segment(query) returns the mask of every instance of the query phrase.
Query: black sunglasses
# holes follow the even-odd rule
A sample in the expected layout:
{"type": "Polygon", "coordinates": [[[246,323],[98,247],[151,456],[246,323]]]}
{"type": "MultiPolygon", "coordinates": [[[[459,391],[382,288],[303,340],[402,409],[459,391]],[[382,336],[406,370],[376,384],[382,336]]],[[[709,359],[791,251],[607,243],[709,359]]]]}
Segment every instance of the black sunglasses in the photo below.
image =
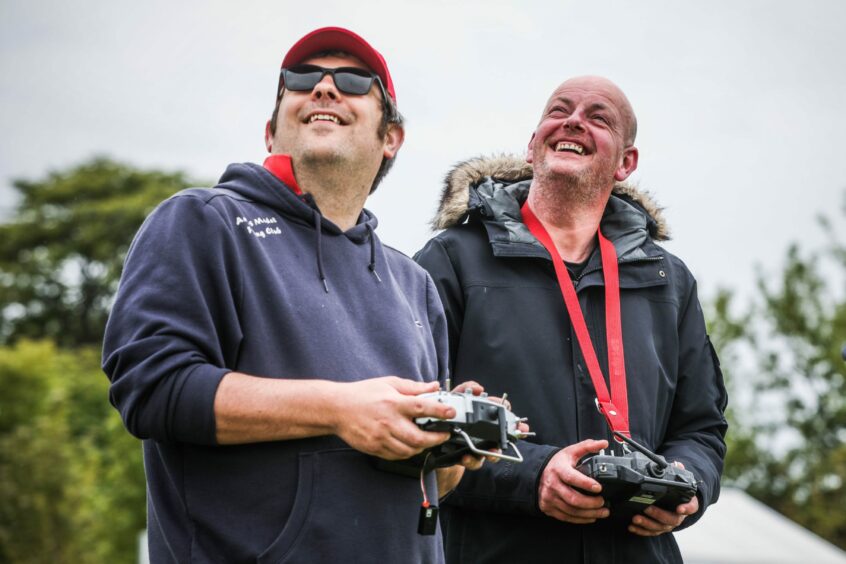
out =
{"type": "Polygon", "coordinates": [[[327,74],[331,75],[336,86],[341,92],[352,95],[366,95],[370,90],[374,81],[378,84],[384,101],[388,99],[381,80],[378,75],[364,69],[352,67],[328,68],[307,64],[302,64],[287,68],[281,69],[278,91],[281,95],[283,85],[287,89],[293,91],[311,91],[323,78],[327,74]]]}

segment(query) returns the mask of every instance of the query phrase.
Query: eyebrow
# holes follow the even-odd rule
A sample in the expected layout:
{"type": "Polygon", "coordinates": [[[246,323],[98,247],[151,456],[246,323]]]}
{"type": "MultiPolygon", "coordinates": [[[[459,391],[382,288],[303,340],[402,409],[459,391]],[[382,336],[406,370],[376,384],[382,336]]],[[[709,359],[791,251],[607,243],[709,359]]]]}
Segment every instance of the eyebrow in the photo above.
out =
{"type": "MultiPolygon", "coordinates": [[[[603,110],[613,112],[613,109],[611,105],[601,102],[594,102],[588,106],[588,110],[603,110]]],[[[562,96],[558,96],[553,99],[551,106],[552,105],[557,102],[560,102],[565,104],[572,105],[573,103],[572,99],[562,96]]]]}
{"type": "Polygon", "coordinates": [[[549,106],[553,106],[557,103],[572,104],[572,101],[568,98],[563,97],[559,96],[557,96],[549,101],[549,106]]]}

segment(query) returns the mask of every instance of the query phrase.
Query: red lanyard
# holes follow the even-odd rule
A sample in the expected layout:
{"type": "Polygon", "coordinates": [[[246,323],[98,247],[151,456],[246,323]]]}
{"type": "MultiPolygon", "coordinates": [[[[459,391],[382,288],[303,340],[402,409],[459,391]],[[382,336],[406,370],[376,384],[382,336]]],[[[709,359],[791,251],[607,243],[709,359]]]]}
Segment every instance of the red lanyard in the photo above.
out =
{"type": "Polygon", "coordinates": [[[562,295],[597,395],[597,406],[611,429],[629,437],[628,405],[621,322],[619,280],[616,250],[611,242],[597,231],[605,281],[606,329],[611,391],[610,396],[597,358],[572,281],[564,263],[545,228],[533,213],[527,201],[521,209],[523,220],[530,231],[543,245],[551,256],[562,295]]]}

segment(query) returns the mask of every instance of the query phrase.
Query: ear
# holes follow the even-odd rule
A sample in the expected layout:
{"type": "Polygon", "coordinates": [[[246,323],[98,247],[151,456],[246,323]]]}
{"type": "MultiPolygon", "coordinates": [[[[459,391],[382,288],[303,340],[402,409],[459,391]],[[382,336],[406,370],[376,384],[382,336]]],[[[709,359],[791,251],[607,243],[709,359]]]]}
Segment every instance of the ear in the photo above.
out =
{"type": "Polygon", "coordinates": [[[273,138],[273,134],[271,130],[271,123],[269,119],[266,123],[265,134],[265,143],[268,153],[272,153],[273,138]]]}
{"type": "Polygon", "coordinates": [[[624,149],[622,157],[614,175],[614,179],[617,181],[622,181],[629,177],[637,168],[639,154],[637,147],[632,146],[624,149]]]}
{"type": "Polygon", "coordinates": [[[533,149],[532,147],[535,136],[535,135],[534,131],[527,146],[526,161],[531,164],[533,161],[533,149]]]}
{"type": "Polygon", "coordinates": [[[390,124],[384,140],[383,149],[383,157],[391,159],[396,155],[404,141],[404,130],[402,127],[395,124],[390,124]]]}

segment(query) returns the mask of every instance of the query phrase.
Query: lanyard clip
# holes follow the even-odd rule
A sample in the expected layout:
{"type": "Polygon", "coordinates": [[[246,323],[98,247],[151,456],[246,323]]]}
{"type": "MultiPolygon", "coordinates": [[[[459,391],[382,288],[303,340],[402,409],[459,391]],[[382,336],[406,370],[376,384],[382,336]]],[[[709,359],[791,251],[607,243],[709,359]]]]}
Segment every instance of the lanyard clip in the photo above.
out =
{"type": "Polygon", "coordinates": [[[607,401],[600,402],[596,396],[594,402],[598,412],[604,417],[608,426],[611,430],[615,440],[619,443],[623,443],[623,441],[617,438],[616,433],[622,433],[623,435],[630,436],[627,420],[623,419],[613,402],[607,401]]]}
{"type": "Polygon", "coordinates": [[[610,402],[604,402],[601,404],[599,400],[595,396],[594,400],[596,408],[599,413],[606,417],[610,416],[615,418],[618,414],[614,405],[610,402]],[[607,405],[607,412],[603,409],[603,405],[607,405]]]}

